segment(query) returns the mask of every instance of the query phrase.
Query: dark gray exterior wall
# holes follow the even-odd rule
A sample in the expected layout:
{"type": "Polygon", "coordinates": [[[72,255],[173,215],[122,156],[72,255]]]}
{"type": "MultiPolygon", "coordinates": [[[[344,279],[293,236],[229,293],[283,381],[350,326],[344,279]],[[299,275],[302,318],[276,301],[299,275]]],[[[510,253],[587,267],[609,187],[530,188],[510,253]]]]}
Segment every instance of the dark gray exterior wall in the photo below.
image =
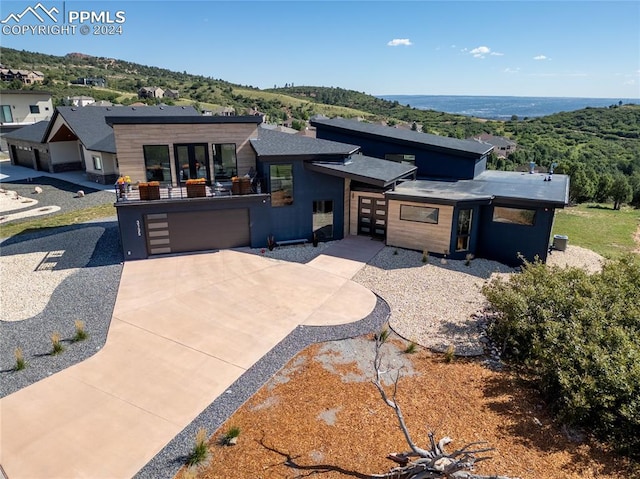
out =
{"type": "Polygon", "coordinates": [[[358,134],[325,129],[318,125],[316,134],[317,138],[339,142],[360,145],[363,155],[384,159],[386,154],[407,154],[415,156],[418,178],[468,179],[472,179],[478,174],[486,169],[486,156],[476,158],[452,155],[442,151],[421,148],[413,145],[405,145],[392,139],[382,137],[376,138],[369,137],[358,134]]]}
{"type": "Polygon", "coordinates": [[[477,256],[501,262],[508,265],[516,266],[523,263],[518,256],[522,255],[526,260],[532,262],[538,257],[541,261],[546,261],[554,217],[555,209],[551,207],[537,207],[533,205],[525,206],[521,204],[516,205],[499,202],[495,202],[493,205],[480,207],[480,229],[477,247],[477,256]],[[520,225],[493,221],[494,206],[500,206],[518,208],[527,208],[536,210],[534,225],[520,225]]]}
{"type": "MultiPolygon", "coordinates": [[[[254,195],[250,196],[241,196],[186,200],[159,200],[142,202],[116,203],[124,260],[144,259],[148,257],[144,216],[147,214],[185,212],[245,208],[249,209],[251,240],[251,247],[260,247],[265,246],[267,237],[270,231],[269,224],[269,195],[254,195]]],[[[193,234],[198,234],[198,224],[193,224],[193,234]]]]}
{"type": "MultiPolygon", "coordinates": [[[[344,228],[344,179],[315,172],[306,169],[302,160],[293,160],[284,158],[264,160],[259,159],[258,164],[259,175],[264,178],[267,191],[270,187],[269,165],[277,163],[293,165],[293,204],[269,208],[269,215],[271,228],[268,234],[272,234],[276,241],[281,241],[303,239],[312,240],[313,226],[313,200],[333,200],[333,231],[334,239],[342,239],[344,228]]],[[[267,234],[262,239],[262,245],[266,244],[267,234]]]]}

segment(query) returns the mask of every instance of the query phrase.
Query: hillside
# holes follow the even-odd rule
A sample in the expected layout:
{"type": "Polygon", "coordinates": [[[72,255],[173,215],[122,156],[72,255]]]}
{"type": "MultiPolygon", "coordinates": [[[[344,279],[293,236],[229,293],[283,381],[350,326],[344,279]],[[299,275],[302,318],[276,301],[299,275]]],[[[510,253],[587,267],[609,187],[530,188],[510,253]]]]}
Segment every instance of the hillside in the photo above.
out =
{"type": "MultiPolygon", "coordinates": [[[[511,138],[518,143],[518,150],[506,159],[490,158],[489,167],[497,169],[514,170],[532,161],[545,168],[555,165],[556,171],[572,174],[572,201],[605,201],[612,198],[614,188],[625,201],[640,205],[640,105],[614,105],[608,108],[590,108],[522,121],[516,119],[504,122],[480,119],[430,110],[421,110],[356,91],[333,87],[311,86],[292,86],[263,90],[250,86],[234,84],[222,80],[114,59],[75,53],[59,56],[17,50],[0,47],[0,60],[5,67],[40,70],[46,75],[44,84],[33,87],[51,91],[56,105],[62,104],[64,97],[76,95],[90,95],[97,99],[126,104],[138,101],[137,92],[141,86],[156,86],[179,90],[181,99],[144,100],[148,103],[192,104],[199,109],[212,109],[231,106],[240,115],[251,109],[256,109],[266,114],[268,123],[289,124],[298,130],[304,128],[309,118],[317,114],[350,118],[358,117],[368,121],[380,121],[429,133],[466,139],[484,132],[511,138]],[[80,77],[101,77],[107,79],[107,88],[84,87],[68,83],[80,77]]],[[[2,88],[23,88],[22,84],[13,82],[2,88]]]]}

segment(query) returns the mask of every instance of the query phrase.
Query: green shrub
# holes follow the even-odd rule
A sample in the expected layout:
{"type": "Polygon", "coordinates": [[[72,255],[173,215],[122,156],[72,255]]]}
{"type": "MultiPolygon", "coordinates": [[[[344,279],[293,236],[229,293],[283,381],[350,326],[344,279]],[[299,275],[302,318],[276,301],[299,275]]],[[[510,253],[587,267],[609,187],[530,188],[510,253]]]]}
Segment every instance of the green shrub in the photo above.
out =
{"type": "Polygon", "coordinates": [[[235,445],[239,436],[241,431],[238,426],[233,426],[225,433],[220,437],[220,444],[226,446],[235,445]]]}
{"type": "Polygon", "coordinates": [[[61,337],[60,333],[56,332],[55,332],[51,335],[52,349],[52,355],[56,355],[64,351],[64,348],[61,342],[61,337]]]}
{"type": "Polygon", "coordinates": [[[192,450],[187,459],[187,465],[192,466],[196,465],[202,462],[207,458],[209,453],[208,449],[207,440],[207,430],[204,428],[199,428],[196,434],[195,443],[192,450]]]}
{"type": "Polygon", "coordinates": [[[446,350],[444,354],[444,358],[445,362],[450,363],[454,361],[455,357],[455,348],[453,345],[449,345],[446,350]]]}
{"type": "Polygon", "coordinates": [[[407,346],[404,351],[405,354],[413,354],[417,352],[417,345],[416,343],[412,341],[407,346]]]}
{"type": "Polygon", "coordinates": [[[73,340],[75,342],[81,341],[87,339],[88,335],[85,329],[85,324],[84,322],[80,320],[76,320],[74,324],[75,324],[75,334],[73,340]]]}
{"type": "Polygon", "coordinates": [[[625,256],[616,261],[607,263],[601,273],[590,275],[576,268],[552,268],[540,263],[525,263],[521,274],[513,276],[510,281],[498,280],[484,288],[485,295],[500,315],[489,329],[489,335],[503,350],[503,357],[523,366],[527,372],[532,374],[539,388],[563,422],[588,428],[626,454],[640,457],[640,262],[637,257],[625,256]]]}

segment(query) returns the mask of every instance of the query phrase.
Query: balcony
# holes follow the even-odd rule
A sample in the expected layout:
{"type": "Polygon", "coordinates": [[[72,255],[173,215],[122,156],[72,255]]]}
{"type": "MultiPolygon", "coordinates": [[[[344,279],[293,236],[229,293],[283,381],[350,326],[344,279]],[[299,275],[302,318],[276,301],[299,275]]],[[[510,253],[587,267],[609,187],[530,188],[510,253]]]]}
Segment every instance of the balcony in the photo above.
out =
{"type": "Polygon", "coordinates": [[[114,185],[117,203],[128,202],[143,202],[161,200],[182,200],[202,198],[228,198],[234,196],[263,195],[265,190],[263,181],[257,178],[252,181],[224,182],[213,185],[187,185],[173,186],[169,184],[162,184],[144,183],[137,185],[118,184],[114,185]]]}

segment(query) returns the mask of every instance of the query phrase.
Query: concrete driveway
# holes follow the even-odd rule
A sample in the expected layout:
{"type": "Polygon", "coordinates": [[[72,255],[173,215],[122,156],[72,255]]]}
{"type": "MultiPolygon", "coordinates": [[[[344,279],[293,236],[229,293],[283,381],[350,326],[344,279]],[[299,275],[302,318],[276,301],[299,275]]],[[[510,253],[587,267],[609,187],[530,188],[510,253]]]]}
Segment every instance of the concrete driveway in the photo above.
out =
{"type": "Polygon", "coordinates": [[[278,261],[239,251],[228,250],[203,254],[158,258],[125,264],[106,346],[91,358],[0,400],[0,462],[9,478],[131,478],[205,408],[251,366],[299,325],[337,325],[361,320],[373,310],[377,299],[369,290],[349,280],[384,244],[351,237],[325,250],[324,254],[305,265],[278,261]]]}

